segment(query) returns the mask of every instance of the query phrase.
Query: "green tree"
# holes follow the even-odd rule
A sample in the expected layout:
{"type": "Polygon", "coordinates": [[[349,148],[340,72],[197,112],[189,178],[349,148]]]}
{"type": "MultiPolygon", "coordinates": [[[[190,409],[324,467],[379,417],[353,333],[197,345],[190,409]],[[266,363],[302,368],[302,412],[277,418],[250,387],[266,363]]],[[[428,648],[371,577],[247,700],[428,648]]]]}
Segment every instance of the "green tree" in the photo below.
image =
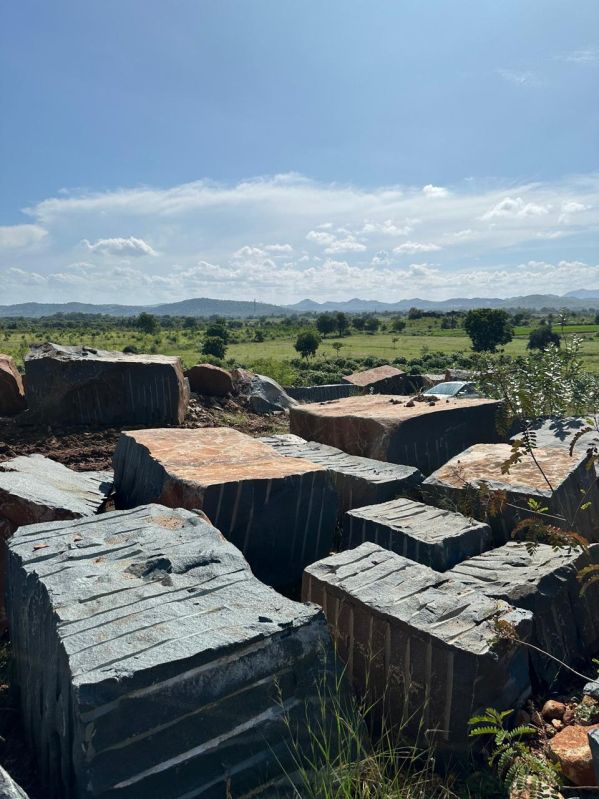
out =
{"type": "Polygon", "coordinates": [[[560,336],[552,330],[551,326],[546,324],[542,324],[530,333],[528,342],[527,349],[531,350],[535,349],[544,350],[551,344],[559,347],[561,342],[560,336]]]}
{"type": "Polygon", "coordinates": [[[331,333],[335,331],[337,324],[335,315],[329,314],[320,314],[317,319],[316,324],[318,332],[324,336],[331,333]]]}
{"type": "Polygon", "coordinates": [[[145,312],[141,312],[137,318],[135,324],[138,329],[147,334],[153,334],[158,330],[159,326],[158,322],[155,316],[145,312]]]}
{"type": "Polygon", "coordinates": [[[294,347],[296,350],[302,357],[307,358],[311,356],[314,356],[321,342],[321,338],[318,332],[314,330],[307,330],[299,334],[295,343],[294,347]]]}
{"type": "Polygon", "coordinates": [[[206,329],[205,334],[207,338],[218,338],[222,339],[225,344],[229,343],[229,333],[226,327],[223,323],[219,322],[213,322],[208,325],[206,329]]]}
{"type": "Polygon", "coordinates": [[[402,317],[398,316],[392,320],[391,328],[393,332],[400,333],[406,328],[406,321],[402,317]]]}
{"type": "Polygon", "coordinates": [[[350,326],[349,320],[345,313],[341,312],[336,312],[335,319],[337,332],[339,336],[343,336],[347,334],[350,326]]]}
{"type": "Polygon", "coordinates": [[[220,337],[207,337],[203,343],[201,350],[202,354],[212,356],[219,359],[224,359],[227,347],[225,341],[220,337]]]}
{"type": "Polygon", "coordinates": [[[377,332],[380,326],[380,320],[375,316],[368,316],[365,321],[364,328],[367,332],[372,333],[377,332]]]}
{"type": "Polygon", "coordinates": [[[464,325],[467,334],[470,338],[475,352],[489,351],[494,352],[498,346],[509,343],[513,337],[513,331],[508,313],[500,309],[481,308],[471,310],[466,314],[464,325]]]}

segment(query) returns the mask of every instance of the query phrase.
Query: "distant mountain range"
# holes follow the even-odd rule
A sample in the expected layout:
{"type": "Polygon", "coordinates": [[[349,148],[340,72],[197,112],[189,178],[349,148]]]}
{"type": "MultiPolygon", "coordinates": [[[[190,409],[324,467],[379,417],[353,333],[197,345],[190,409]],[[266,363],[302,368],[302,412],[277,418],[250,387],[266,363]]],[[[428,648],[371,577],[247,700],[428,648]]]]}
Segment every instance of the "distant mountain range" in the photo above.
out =
{"type": "Polygon", "coordinates": [[[442,312],[485,307],[510,309],[545,310],[599,308],[599,290],[580,289],[563,295],[539,294],[504,298],[455,298],[439,301],[416,298],[401,300],[395,303],[389,303],[355,298],[347,301],[327,301],[320,303],[307,298],[290,306],[276,305],[258,302],[195,298],[177,302],[146,306],[109,304],[101,305],[74,302],[66,303],[27,303],[0,306],[0,318],[17,317],[39,318],[56,314],[102,314],[112,316],[135,316],[144,311],[160,316],[169,315],[177,316],[208,317],[216,315],[227,317],[272,316],[294,313],[316,313],[330,311],[344,311],[350,313],[375,312],[400,312],[415,307],[421,310],[437,310],[442,312]]]}

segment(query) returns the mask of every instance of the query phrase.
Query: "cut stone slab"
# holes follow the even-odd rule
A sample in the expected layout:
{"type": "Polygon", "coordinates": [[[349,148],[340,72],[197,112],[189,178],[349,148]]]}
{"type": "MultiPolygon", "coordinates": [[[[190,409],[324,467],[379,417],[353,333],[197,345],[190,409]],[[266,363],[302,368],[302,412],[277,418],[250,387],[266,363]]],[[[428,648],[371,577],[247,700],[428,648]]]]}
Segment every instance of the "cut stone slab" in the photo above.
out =
{"type": "Polygon", "coordinates": [[[270,585],[284,587],[299,581],[304,567],[331,551],[337,515],[337,494],[327,470],[321,465],[298,458],[287,458],[275,452],[270,446],[230,428],[203,428],[199,429],[160,429],[126,432],[121,435],[114,457],[116,495],[118,507],[132,507],[149,502],[158,502],[168,506],[203,510],[217,528],[244,553],[257,577],[270,585]]]}
{"type": "Polygon", "coordinates": [[[548,509],[551,524],[573,530],[593,542],[599,541],[599,528],[597,513],[599,506],[599,496],[594,469],[588,469],[585,458],[571,458],[568,452],[558,447],[536,448],[534,452],[536,463],[528,455],[512,466],[507,474],[502,474],[502,467],[513,453],[510,444],[478,444],[462,452],[432,474],[424,481],[422,489],[426,498],[438,504],[449,504],[455,509],[483,520],[487,517],[486,507],[490,496],[495,498],[497,507],[489,520],[498,544],[504,543],[520,521],[534,516],[528,508],[529,499],[535,500],[548,509]],[[582,502],[591,502],[591,508],[585,511],[578,509],[582,502]],[[548,488],[548,479],[553,489],[548,488]]]}
{"type": "Polygon", "coordinates": [[[424,479],[417,468],[349,455],[338,449],[312,441],[308,442],[298,436],[291,434],[264,437],[259,440],[272,447],[278,453],[287,457],[302,458],[321,465],[328,470],[339,495],[339,510],[341,515],[348,510],[368,504],[376,504],[401,495],[410,494],[424,479]]]}
{"type": "Polygon", "coordinates": [[[27,794],[14,781],[1,765],[0,767],[0,799],[28,799],[27,794]]]}
{"type": "Polygon", "coordinates": [[[185,374],[189,381],[192,392],[205,396],[212,396],[223,397],[233,393],[234,389],[233,380],[230,372],[220,367],[209,364],[198,364],[189,369],[185,374]]]}
{"type": "Polygon", "coordinates": [[[486,524],[466,517],[461,514],[443,510],[404,497],[390,501],[358,508],[345,513],[343,525],[342,549],[350,549],[369,541],[440,572],[446,571],[456,564],[493,547],[493,537],[490,527],[486,524]]]}
{"type": "Polygon", "coordinates": [[[6,568],[4,543],[18,527],[38,522],[80,518],[96,514],[111,491],[113,479],[112,472],[76,472],[42,455],[31,455],[18,457],[0,463],[0,625],[5,624],[4,599],[4,587],[6,568]]]}
{"type": "Polygon", "coordinates": [[[19,413],[26,408],[26,404],[24,388],[22,378],[13,360],[10,356],[4,354],[0,354],[0,416],[11,416],[19,413]]]}
{"type": "Polygon", "coordinates": [[[516,708],[531,693],[527,651],[497,639],[496,620],[503,620],[513,625],[525,640],[530,632],[531,613],[486,597],[430,569],[371,543],[365,543],[355,549],[332,556],[308,567],[304,574],[302,598],[322,606],[348,673],[360,695],[367,694],[368,702],[382,702],[391,722],[403,725],[403,730],[415,736],[423,734],[445,750],[463,751],[468,745],[468,719],[480,709],[491,706],[499,709],[516,708]]]}
{"type": "Polygon", "coordinates": [[[403,394],[407,393],[406,386],[406,373],[390,365],[384,365],[372,369],[356,372],[342,378],[343,381],[359,387],[364,390],[372,393],[385,394],[403,394]]]}
{"type": "Polygon", "coordinates": [[[499,440],[496,428],[496,415],[501,403],[491,400],[450,400],[432,403],[405,401],[383,395],[367,395],[319,404],[301,405],[290,410],[290,430],[303,438],[334,446],[350,454],[416,467],[424,473],[429,474],[466,447],[478,442],[494,442],[499,440]]]}
{"type": "Polygon", "coordinates": [[[284,769],[291,770],[285,715],[301,728],[318,703],[317,688],[333,662],[330,638],[321,610],[286,599],[256,580],[240,552],[197,513],[154,505],[77,521],[35,525],[19,529],[9,544],[9,607],[17,684],[21,686],[22,717],[48,793],[54,799],[115,799],[202,797],[208,799],[254,796],[284,769]]]}
{"type": "Polygon", "coordinates": [[[87,347],[72,347],[46,343],[32,347],[25,359],[29,411],[32,421],[74,425],[104,426],[121,425],[181,424],[185,417],[189,399],[189,390],[179,358],[170,356],[129,354],[99,350],[87,347]]]}
{"type": "MultiPolygon", "coordinates": [[[[533,615],[532,643],[572,667],[584,665],[585,660],[599,651],[599,585],[591,585],[585,594],[581,595],[577,575],[584,566],[599,563],[599,544],[590,546],[588,553],[554,549],[546,544],[541,544],[532,552],[527,551],[525,543],[512,541],[501,547],[464,561],[446,573],[446,577],[457,580],[492,598],[503,600],[515,606],[531,611],[533,615]]],[[[552,685],[562,672],[558,662],[531,651],[532,664],[538,680],[545,686],[552,685]]]]}

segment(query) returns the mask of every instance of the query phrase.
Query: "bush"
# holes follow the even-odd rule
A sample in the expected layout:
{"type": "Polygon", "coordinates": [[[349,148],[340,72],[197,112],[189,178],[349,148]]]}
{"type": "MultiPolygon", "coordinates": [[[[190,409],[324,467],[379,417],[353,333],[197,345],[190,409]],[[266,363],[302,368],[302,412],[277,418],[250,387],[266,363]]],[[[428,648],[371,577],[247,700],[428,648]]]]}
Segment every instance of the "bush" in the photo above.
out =
{"type": "Polygon", "coordinates": [[[203,355],[209,355],[222,360],[225,356],[227,347],[225,341],[219,337],[209,337],[203,343],[201,351],[203,355]]]}

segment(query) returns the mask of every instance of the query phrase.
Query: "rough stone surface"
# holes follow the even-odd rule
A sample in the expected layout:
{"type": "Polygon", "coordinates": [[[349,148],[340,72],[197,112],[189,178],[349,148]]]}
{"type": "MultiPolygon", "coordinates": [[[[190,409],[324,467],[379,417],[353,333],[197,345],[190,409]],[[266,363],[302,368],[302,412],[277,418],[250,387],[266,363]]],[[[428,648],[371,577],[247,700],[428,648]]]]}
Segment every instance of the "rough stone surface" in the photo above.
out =
{"type": "Polygon", "coordinates": [[[443,572],[460,562],[484,551],[494,545],[490,526],[459,514],[423,504],[407,498],[400,498],[386,502],[358,508],[345,514],[343,526],[342,545],[344,549],[353,548],[366,541],[370,541],[396,553],[436,570],[443,572]]]}
{"type": "MultiPolygon", "coordinates": [[[[579,570],[590,563],[599,563],[599,545],[592,545],[587,553],[553,549],[550,545],[540,544],[533,553],[528,552],[525,543],[512,541],[501,547],[464,561],[448,572],[446,576],[455,579],[492,598],[500,599],[533,612],[533,628],[531,643],[573,667],[583,665],[585,660],[599,651],[599,616],[596,611],[599,604],[599,585],[594,585],[582,596],[577,578],[579,570]]],[[[538,680],[545,685],[552,685],[562,671],[558,663],[531,651],[532,664],[538,680]]]]}
{"type": "Polygon", "coordinates": [[[337,495],[329,474],[324,467],[306,460],[279,455],[270,446],[230,428],[204,428],[191,430],[163,429],[128,432],[121,435],[114,458],[116,495],[119,507],[131,507],[149,502],[159,502],[168,506],[203,510],[217,528],[244,553],[256,575],[268,584],[283,587],[300,580],[305,565],[326,555],[331,549],[337,513],[337,495]]]}
{"type": "Polygon", "coordinates": [[[17,369],[13,359],[9,356],[4,354],[0,354],[0,416],[11,416],[20,412],[26,408],[26,403],[23,382],[20,374],[17,369]]]}
{"type": "Polygon", "coordinates": [[[599,725],[594,725],[590,727],[585,727],[577,725],[572,725],[566,727],[549,740],[547,745],[551,756],[560,766],[564,776],[577,786],[592,786],[598,784],[596,780],[593,766],[591,750],[589,743],[589,733],[597,729],[599,725]]]}
{"type": "Polygon", "coordinates": [[[100,426],[167,424],[181,424],[184,420],[189,398],[189,390],[179,358],[159,355],[138,355],[104,351],[86,347],[71,347],[54,344],[35,345],[25,359],[29,413],[32,420],[58,424],[100,426]]]}
{"type": "Polygon", "coordinates": [[[372,393],[385,394],[406,394],[406,373],[390,365],[384,365],[367,370],[356,372],[342,378],[344,382],[352,384],[372,393]]]}
{"type": "Polygon", "coordinates": [[[428,474],[474,442],[497,442],[496,415],[500,403],[490,400],[449,400],[432,403],[404,401],[382,395],[368,395],[319,404],[310,404],[292,408],[290,412],[290,431],[304,438],[337,447],[350,454],[389,462],[414,466],[428,474]]]}
{"type": "Polygon", "coordinates": [[[498,544],[505,542],[519,522],[532,516],[528,506],[529,499],[533,499],[548,509],[553,524],[582,534],[591,542],[599,541],[599,528],[596,510],[599,505],[599,493],[594,472],[586,467],[585,458],[570,458],[569,453],[558,447],[535,449],[535,462],[529,456],[509,468],[509,474],[502,473],[502,467],[512,455],[510,444],[479,444],[471,447],[453,458],[426,479],[422,487],[426,497],[437,504],[449,504],[456,509],[482,519],[486,516],[486,505],[490,496],[494,496],[498,507],[489,520],[498,544]],[[582,498],[592,504],[591,510],[579,511],[582,498]],[[481,484],[487,488],[480,492],[481,484]]]}
{"type": "Polygon", "coordinates": [[[236,392],[247,399],[250,409],[254,412],[260,414],[279,412],[288,410],[298,404],[296,400],[292,399],[286,392],[281,385],[269,377],[249,372],[243,369],[233,370],[232,375],[236,392]]]}
{"type": "MultiPolygon", "coordinates": [[[[548,417],[534,421],[528,428],[534,437],[536,446],[541,448],[556,447],[568,450],[573,440],[574,436],[587,426],[584,417],[548,417]]],[[[595,437],[590,433],[579,440],[575,446],[575,453],[584,454],[589,444],[595,437]]],[[[522,431],[516,431],[510,440],[514,441],[522,438],[522,431]]]]}
{"type": "Polygon", "coordinates": [[[329,401],[354,396],[360,393],[359,387],[346,383],[341,383],[337,384],[328,384],[305,387],[292,387],[288,386],[284,388],[288,395],[299,402],[307,403],[329,401]]]}
{"type": "Polygon", "coordinates": [[[189,381],[191,391],[200,395],[221,397],[226,396],[234,392],[233,380],[230,372],[220,367],[209,364],[199,364],[186,371],[185,375],[189,381]]]}
{"type": "Polygon", "coordinates": [[[599,729],[594,729],[589,734],[589,743],[591,751],[596,784],[599,785],[599,729]]]}
{"type": "Polygon", "coordinates": [[[75,472],[59,463],[39,455],[17,457],[0,463],[0,626],[5,625],[4,600],[4,585],[6,568],[4,542],[20,526],[37,522],[79,518],[96,514],[112,488],[112,472],[75,472]]]}
{"type": "Polygon", "coordinates": [[[597,680],[586,683],[583,690],[583,694],[590,696],[595,699],[599,701],[599,679],[597,680]]]}
{"type": "Polygon", "coordinates": [[[260,440],[271,446],[279,453],[287,457],[299,457],[321,465],[328,470],[339,494],[339,510],[341,515],[348,510],[368,504],[380,503],[401,495],[409,494],[425,479],[416,468],[349,455],[336,448],[314,442],[309,442],[292,434],[265,437],[260,440]]]}
{"type": "Polygon", "coordinates": [[[281,773],[281,764],[290,769],[284,715],[290,714],[292,726],[311,714],[318,679],[326,674],[324,662],[332,663],[330,640],[321,611],[284,598],[255,579],[239,551],[201,517],[188,511],[147,505],[128,512],[112,512],[95,519],[22,527],[9,542],[9,600],[17,682],[22,688],[22,715],[49,796],[64,799],[96,798],[159,799],[245,797],[281,773]]]}
{"type": "Polygon", "coordinates": [[[28,799],[27,794],[14,781],[2,766],[0,766],[0,799],[28,799]]]}
{"type": "Polygon", "coordinates": [[[360,694],[367,693],[369,702],[382,700],[392,723],[403,723],[405,732],[424,734],[446,749],[460,751],[468,745],[468,719],[479,709],[490,706],[502,709],[517,707],[530,693],[528,657],[524,647],[514,647],[498,641],[494,621],[500,618],[514,625],[522,637],[527,638],[531,623],[530,613],[487,598],[421,565],[371,543],[365,543],[355,549],[335,555],[312,565],[305,570],[302,594],[304,601],[315,602],[323,607],[348,674],[360,694]]]}

